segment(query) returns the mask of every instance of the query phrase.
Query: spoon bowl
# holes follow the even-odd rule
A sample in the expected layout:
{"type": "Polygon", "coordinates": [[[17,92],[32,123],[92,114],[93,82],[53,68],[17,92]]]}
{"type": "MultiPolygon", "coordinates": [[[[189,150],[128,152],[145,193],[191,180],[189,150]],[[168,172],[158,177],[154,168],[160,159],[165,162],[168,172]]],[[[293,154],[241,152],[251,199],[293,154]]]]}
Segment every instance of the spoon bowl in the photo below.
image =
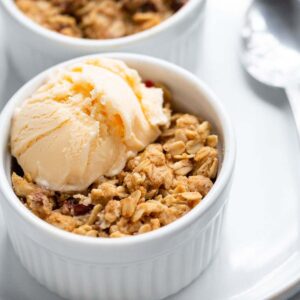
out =
{"type": "Polygon", "coordinates": [[[242,61],[249,74],[258,80],[265,84],[277,87],[286,87],[289,82],[297,76],[297,70],[300,66],[300,0],[255,0],[250,7],[246,15],[245,23],[242,32],[242,61]]]}
{"type": "Polygon", "coordinates": [[[292,110],[299,136],[300,136],[300,0],[254,0],[247,13],[245,23],[242,32],[242,62],[249,74],[259,81],[263,83],[271,86],[284,88],[292,110]]]}

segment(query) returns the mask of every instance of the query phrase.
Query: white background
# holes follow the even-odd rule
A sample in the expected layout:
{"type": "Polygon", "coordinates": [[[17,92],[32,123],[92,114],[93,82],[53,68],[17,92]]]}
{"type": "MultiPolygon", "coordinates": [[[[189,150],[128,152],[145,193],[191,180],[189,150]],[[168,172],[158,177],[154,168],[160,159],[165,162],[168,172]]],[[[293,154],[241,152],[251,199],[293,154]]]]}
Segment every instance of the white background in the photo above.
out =
{"type": "MultiPolygon", "coordinates": [[[[295,284],[300,278],[299,232],[300,226],[300,171],[298,139],[289,107],[283,91],[269,88],[259,84],[245,74],[239,62],[239,36],[241,29],[243,15],[251,0],[207,0],[205,27],[201,39],[200,63],[198,75],[212,87],[220,98],[232,118],[237,136],[238,152],[236,173],[222,239],[222,246],[216,258],[207,271],[190,286],[177,295],[173,296],[169,300],[183,300],[254,299],[260,299],[276,295],[285,298],[290,294],[295,292],[295,284]],[[289,285],[294,288],[281,294],[289,285]]],[[[19,263],[8,240],[3,219],[0,211],[0,300],[23,300],[58,300],[58,298],[35,282],[22,267],[19,263]]],[[[3,57],[4,52],[3,27],[0,22],[0,89],[1,105],[3,105],[21,84],[7,59],[3,57]],[[3,71],[7,66],[8,72],[3,71]]]]}

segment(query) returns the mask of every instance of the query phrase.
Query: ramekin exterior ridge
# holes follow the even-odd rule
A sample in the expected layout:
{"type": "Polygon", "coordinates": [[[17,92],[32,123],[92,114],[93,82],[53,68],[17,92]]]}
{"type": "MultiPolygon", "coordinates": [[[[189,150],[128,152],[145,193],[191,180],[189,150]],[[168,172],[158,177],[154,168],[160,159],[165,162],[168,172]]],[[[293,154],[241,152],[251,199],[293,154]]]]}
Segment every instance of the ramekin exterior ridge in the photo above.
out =
{"type": "Polygon", "coordinates": [[[224,204],[217,214],[198,236],[183,244],[174,251],[156,258],[118,266],[112,265],[104,265],[100,267],[94,264],[81,263],[75,260],[63,259],[47,249],[38,245],[30,239],[24,239],[21,232],[16,231],[13,225],[8,221],[8,228],[13,246],[24,267],[28,270],[31,275],[53,292],[64,298],[71,299],[128,299],[132,300],[147,299],[162,299],[177,292],[190,283],[204,270],[211,261],[219,246],[220,242],[220,234],[223,221],[225,205],[224,204]]]}
{"type": "MultiPolygon", "coordinates": [[[[173,223],[158,230],[131,238],[111,239],[98,239],[78,236],[58,229],[35,217],[15,196],[10,185],[9,157],[7,150],[10,120],[15,107],[44,81],[52,70],[48,70],[36,77],[17,92],[1,113],[0,123],[3,133],[0,137],[0,186],[3,198],[1,202],[9,236],[14,249],[24,266],[33,277],[52,291],[67,299],[110,299],[115,300],[122,299],[161,299],[175,293],[193,281],[210,263],[220,244],[223,220],[229,193],[235,154],[235,144],[231,124],[216,96],[197,78],[181,68],[160,60],[145,56],[120,53],[108,55],[114,58],[122,59],[141,73],[143,77],[166,82],[174,92],[176,103],[186,105],[187,110],[194,109],[209,116],[224,140],[225,155],[219,176],[213,188],[203,200],[203,202],[186,215],[173,223]],[[182,90],[191,103],[181,100],[180,94],[182,90]],[[181,83],[180,88],[176,84],[179,79],[181,83]]],[[[61,64],[60,68],[72,62],[61,64]]]]}

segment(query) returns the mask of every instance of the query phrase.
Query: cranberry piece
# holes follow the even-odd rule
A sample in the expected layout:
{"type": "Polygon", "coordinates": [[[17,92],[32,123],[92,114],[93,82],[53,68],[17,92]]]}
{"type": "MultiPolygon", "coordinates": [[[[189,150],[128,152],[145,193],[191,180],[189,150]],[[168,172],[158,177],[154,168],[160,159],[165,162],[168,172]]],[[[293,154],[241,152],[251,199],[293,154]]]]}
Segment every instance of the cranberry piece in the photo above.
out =
{"type": "Polygon", "coordinates": [[[176,12],[184,6],[187,2],[187,0],[173,0],[171,3],[171,9],[175,11],[176,12]]]}
{"type": "Polygon", "coordinates": [[[75,204],[73,207],[73,214],[76,216],[83,215],[87,213],[91,210],[92,210],[93,206],[93,205],[89,204],[91,205],[75,204]]]}
{"type": "Polygon", "coordinates": [[[83,215],[89,212],[93,207],[93,205],[87,205],[76,203],[77,202],[73,199],[69,199],[65,201],[64,202],[61,209],[61,210],[63,214],[74,216],[83,215]]]}
{"type": "Polygon", "coordinates": [[[151,2],[148,2],[144,4],[140,7],[140,10],[143,12],[156,12],[157,10],[156,6],[151,2]]]}
{"type": "Polygon", "coordinates": [[[147,80],[143,83],[145,83],[146,87],[150,88],[155,86],[154,82],[150,80],[147,80]]]}

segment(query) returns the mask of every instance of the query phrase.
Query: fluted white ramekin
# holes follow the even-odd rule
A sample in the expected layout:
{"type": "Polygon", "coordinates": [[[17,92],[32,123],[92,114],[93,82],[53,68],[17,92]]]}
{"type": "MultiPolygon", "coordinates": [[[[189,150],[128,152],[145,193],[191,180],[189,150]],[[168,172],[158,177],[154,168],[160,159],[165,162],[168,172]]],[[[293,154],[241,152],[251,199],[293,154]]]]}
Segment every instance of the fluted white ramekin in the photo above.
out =
{"type": "MultiPolygon", "coordinates": [[[[230,121],[219,101],[206,85],[190,73],[174,65],[151,57],[129,54],[113,54],[108,56],[124,60],[129,66],[138,70],[144,79],[163,82],[169,86],[174,96],[174,104],[179,110],[198,114],[211,122],[220,138],[221,146],[221,164],[219,174],[213,187],[201,203],[185,216],[162,228],[152,232],[136,236],[116,239],[106,239],[86,237],[66,232],[46,223],[31,213],[15,195],[11,186],[10,156],[8,147],[11,118],[15,108],[44,82],[53,68],[42,73],[23,86],[11,99],[1,113],[0,122],[1,133],[0,140],[0,187],[3,195],[1,201],[10,239],[17,254],[25,268],[43,285],[64,298],[73,299],[134,300],[161,299],[178,291],[190,283],[207,267],[219,246],[221,229],[229,191],[235,156],[235,141],[230,121]]],[[[63,63],[69,64],[82,58],[63,63]]]]}
{"type": "Polygon", "coordinates": [[[201,27],[203,10],[205,0],[189,0],[186,5],[171,17],[157,26],[145,31],[129,36],[116,39],[104,40],[96,40],[73,38],[54,32],[44,28],[31,20],[22,13],[16,6],[13,0],[1,0],[1,2],[5,18],[5,23],[6,39],[10,55],[15,66],[23,78],[27,80],[41,71],[58,63],[75,57],[94,53],[115,52],[132,52],[150,55],[166,59],[191,70],[195,69],[197,65],[196,61],[199,47],[199,31],[201,27]]]}

